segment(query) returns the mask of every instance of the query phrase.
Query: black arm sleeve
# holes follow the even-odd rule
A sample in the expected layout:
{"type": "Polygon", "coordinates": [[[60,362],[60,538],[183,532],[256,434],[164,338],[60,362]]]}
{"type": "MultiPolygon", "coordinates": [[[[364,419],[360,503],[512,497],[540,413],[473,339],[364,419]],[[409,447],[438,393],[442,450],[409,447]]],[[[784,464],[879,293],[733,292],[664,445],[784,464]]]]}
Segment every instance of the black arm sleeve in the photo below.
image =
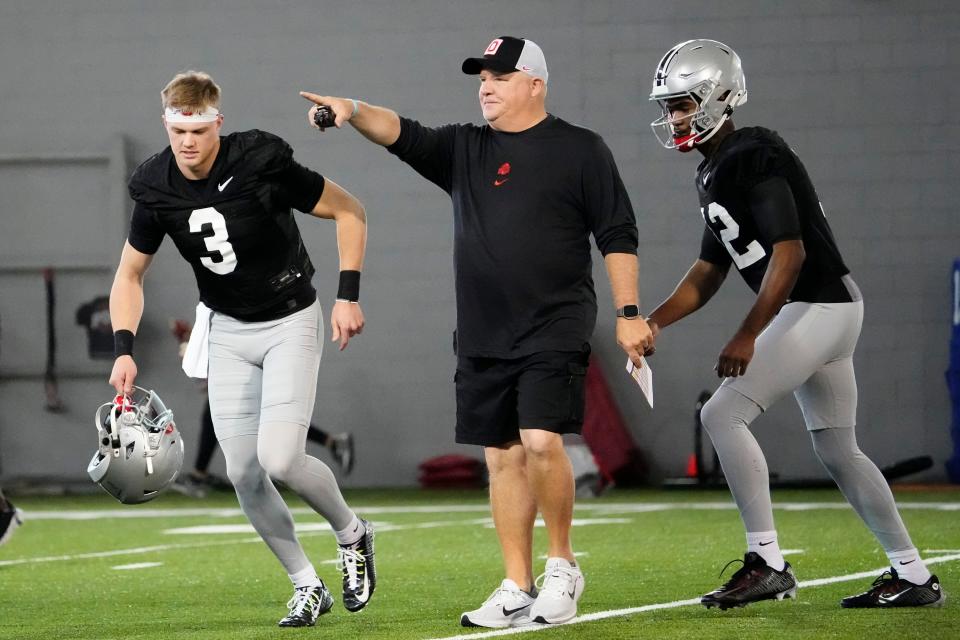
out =
{"type": "Polygon", "coordinates": [[[427,127],[414,120],[400,117],[401,130],[399,137],[387,150],[408,164],[423,177],[432,182],[448,193],[452,190],[453,151],[457,125],[447,125],[437,128],[427,127]]]}
{"type": "Polygon", "coordinates": [[[730,254],[726,249],[718,240],[710,228],[705,226],[701,241],[701,247],[699,259],[724,268],[728,268],[732,261],[730,254]]]}
{"type": "Polygon", "coordinates": [[[132,214],[128,241],[133,248],[142,253],[151,255],[156,253],[162,242],[165,232],[159,224],[153,211],[140,203],[136,203],[132,214]]]}
{"type": "Polygon", "coordinates": [[[585,163],[582,175],[583,196],[590,227],[601,254],[605,256],[610,253],[625,253],[637,255],[638,233],[634,211],[611,152],[605,143],[597,136],[594,152],[584,154],[585,163]]]}
{"type": "Polygon", "coordinates": [[[281,198],[293,208],[305,213],[312,211],[322,195],[325,184],[325,178],[318,173],[301,165],[292,159],[286,165],[275,177],[281,198]]]}
{"type": "Polygon", "coordinates": [[[747,199],[752,216],[763,239],[771,245],[781,241],[801,238],[801,230],[795,198],[787,180],[782,177],[773,177],[754,186],[748,193],[747,199]]]}

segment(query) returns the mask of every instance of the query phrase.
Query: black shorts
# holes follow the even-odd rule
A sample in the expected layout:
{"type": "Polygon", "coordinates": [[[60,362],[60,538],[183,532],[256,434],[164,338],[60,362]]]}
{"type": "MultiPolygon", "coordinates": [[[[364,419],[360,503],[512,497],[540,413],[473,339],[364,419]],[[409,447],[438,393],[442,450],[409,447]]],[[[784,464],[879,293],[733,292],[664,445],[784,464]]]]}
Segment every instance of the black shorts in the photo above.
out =
{"type": "Polygon", "coordinates": [[[559,433],[580,433],[584,417],[585,382],[590,350],[588,344],[579,352],[553,351],[541,352],[515,359],[459,357],[455,378],[457,409],[456,443],[495,446],[519,440],[521,428],[534,428],[559,433]]]}

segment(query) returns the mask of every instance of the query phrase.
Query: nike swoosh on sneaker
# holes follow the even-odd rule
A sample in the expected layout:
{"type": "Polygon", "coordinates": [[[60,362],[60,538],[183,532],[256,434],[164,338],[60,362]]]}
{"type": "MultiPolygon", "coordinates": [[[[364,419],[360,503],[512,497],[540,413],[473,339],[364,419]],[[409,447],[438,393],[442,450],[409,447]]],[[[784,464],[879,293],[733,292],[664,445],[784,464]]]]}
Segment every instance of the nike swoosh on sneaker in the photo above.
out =
{"type": "Polygon", "coordinates": [[[572,600],[575,599],[575,594],[576,588],[574,588],[574,590],[567,593],[567,594],[572,600]]]}
{"type": "Polygon", "coordinates": [[[899,593],[888,596],[880,595],[878,599],[882,603],[891,603],[893,602],[908,592],[912,591],[912,587],[899,593]]]}
{"type": "Polygon", "coordinates": [[[363,591],[359,594],[358,599],[362,602],[366,602],[369,597],[369,590],[370,584],[364,575],[363,585],[364,585],[363,591]]]}
{"type": "Polygon", "coordinates": [[[232,180],[233,176],[229,177],[226,181],[222,183],[218,183],[218,191],[222,192],[232,180]]]}
{"type": "Polygon", "coordinates": [[[507,607],[503,605],[502,612],[504,616],[510,616],[516,613],[525,609],[529,608],[533,603],[531,603],[512,610],[505,608],[507,607]]]}

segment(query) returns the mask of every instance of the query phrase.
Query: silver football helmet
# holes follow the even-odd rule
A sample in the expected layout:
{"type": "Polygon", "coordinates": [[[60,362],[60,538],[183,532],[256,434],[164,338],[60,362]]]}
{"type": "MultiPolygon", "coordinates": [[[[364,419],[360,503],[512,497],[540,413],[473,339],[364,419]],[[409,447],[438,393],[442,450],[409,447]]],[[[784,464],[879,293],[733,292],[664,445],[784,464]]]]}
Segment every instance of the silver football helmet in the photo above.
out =
{"type": "Polygon", "coordinates": [[[173,420],[173,412],[167,409],[155,391],[136,387],[130,396],[120,395],[97,408],[95,419],[99,440],[99,448],[89,463],[87,471],[92,480],[123,504],[137,504],[152,500],[174,480],[182,465],[184,454],[183,442],[173,420]]]}
{"type": "Polygon", "coordinates": [[[705,39],[696,39],[677,44],[664,55],[656,69],[650,100],[657,101],[664,114],[650,124],[658,139],[665,148],[687,151],[711,138],[730,116],[735,108],[747,102],[747,90],[739,56],[729,47],[721,42],[705,39]],[[667,106],[667,100],[689,97],[700,106],[691,117],[690,132],[677,138],[667,106]]]}

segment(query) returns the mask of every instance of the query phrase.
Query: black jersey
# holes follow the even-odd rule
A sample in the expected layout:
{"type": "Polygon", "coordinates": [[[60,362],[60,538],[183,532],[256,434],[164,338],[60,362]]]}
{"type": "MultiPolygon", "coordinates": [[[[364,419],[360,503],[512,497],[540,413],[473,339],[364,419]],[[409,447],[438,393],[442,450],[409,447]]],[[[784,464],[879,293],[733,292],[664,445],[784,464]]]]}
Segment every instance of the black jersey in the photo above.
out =
{"type": "Polygon", "coordinates": [[[400,136],[389,150],[452,196],[454,217],[454,259],[457,302],[457,354],[470,357],[516,358],[540,351],[578,351],[588,342],[595,325],[597,307],[592,274],[589,237],[592,232],[601,252],[637,253],[637,230],[633,210],[610,151],[597,134],[549,115],[544,121],[525,131],[514,133],[498,132],[490,127],[464,124],[430,128],[403,117],[400,136]]]}
{"type": "Polygon", "coordinates": [[[201,301],[214,310],[245,321],[273,320],[310,305],[317,297],[310,280],[314,272],[290,207],[306,212],[312,210],[323,192],[324,177],[294,162],[291,146],[277,136],[256,130],[222,136],[220,147],[208,178],[196,181],[187,180],[182,174],[169,147],[138,166],[129,182],[129,192],[135,203],[128,240],[136,250],[153,255],[167,234],[195,272],[201,301]]]}
{"type": "Polygon", "coordinates": [[[753,292],[759,292],[774,244],[782,240],[801,239],[807,256],[788,300],[811,302],[834,302],[849,301],[845,288],[839,285],[840,278],[849,272],[843,261],[813,185],[801,161],[776,132],[760,127],[738,129],[724,139],[712,157],[704,160],[698,168],[696,181],[702,214],[706,224],[702,241],[700,259],[726,267],[732,262],[753,292]]]}

